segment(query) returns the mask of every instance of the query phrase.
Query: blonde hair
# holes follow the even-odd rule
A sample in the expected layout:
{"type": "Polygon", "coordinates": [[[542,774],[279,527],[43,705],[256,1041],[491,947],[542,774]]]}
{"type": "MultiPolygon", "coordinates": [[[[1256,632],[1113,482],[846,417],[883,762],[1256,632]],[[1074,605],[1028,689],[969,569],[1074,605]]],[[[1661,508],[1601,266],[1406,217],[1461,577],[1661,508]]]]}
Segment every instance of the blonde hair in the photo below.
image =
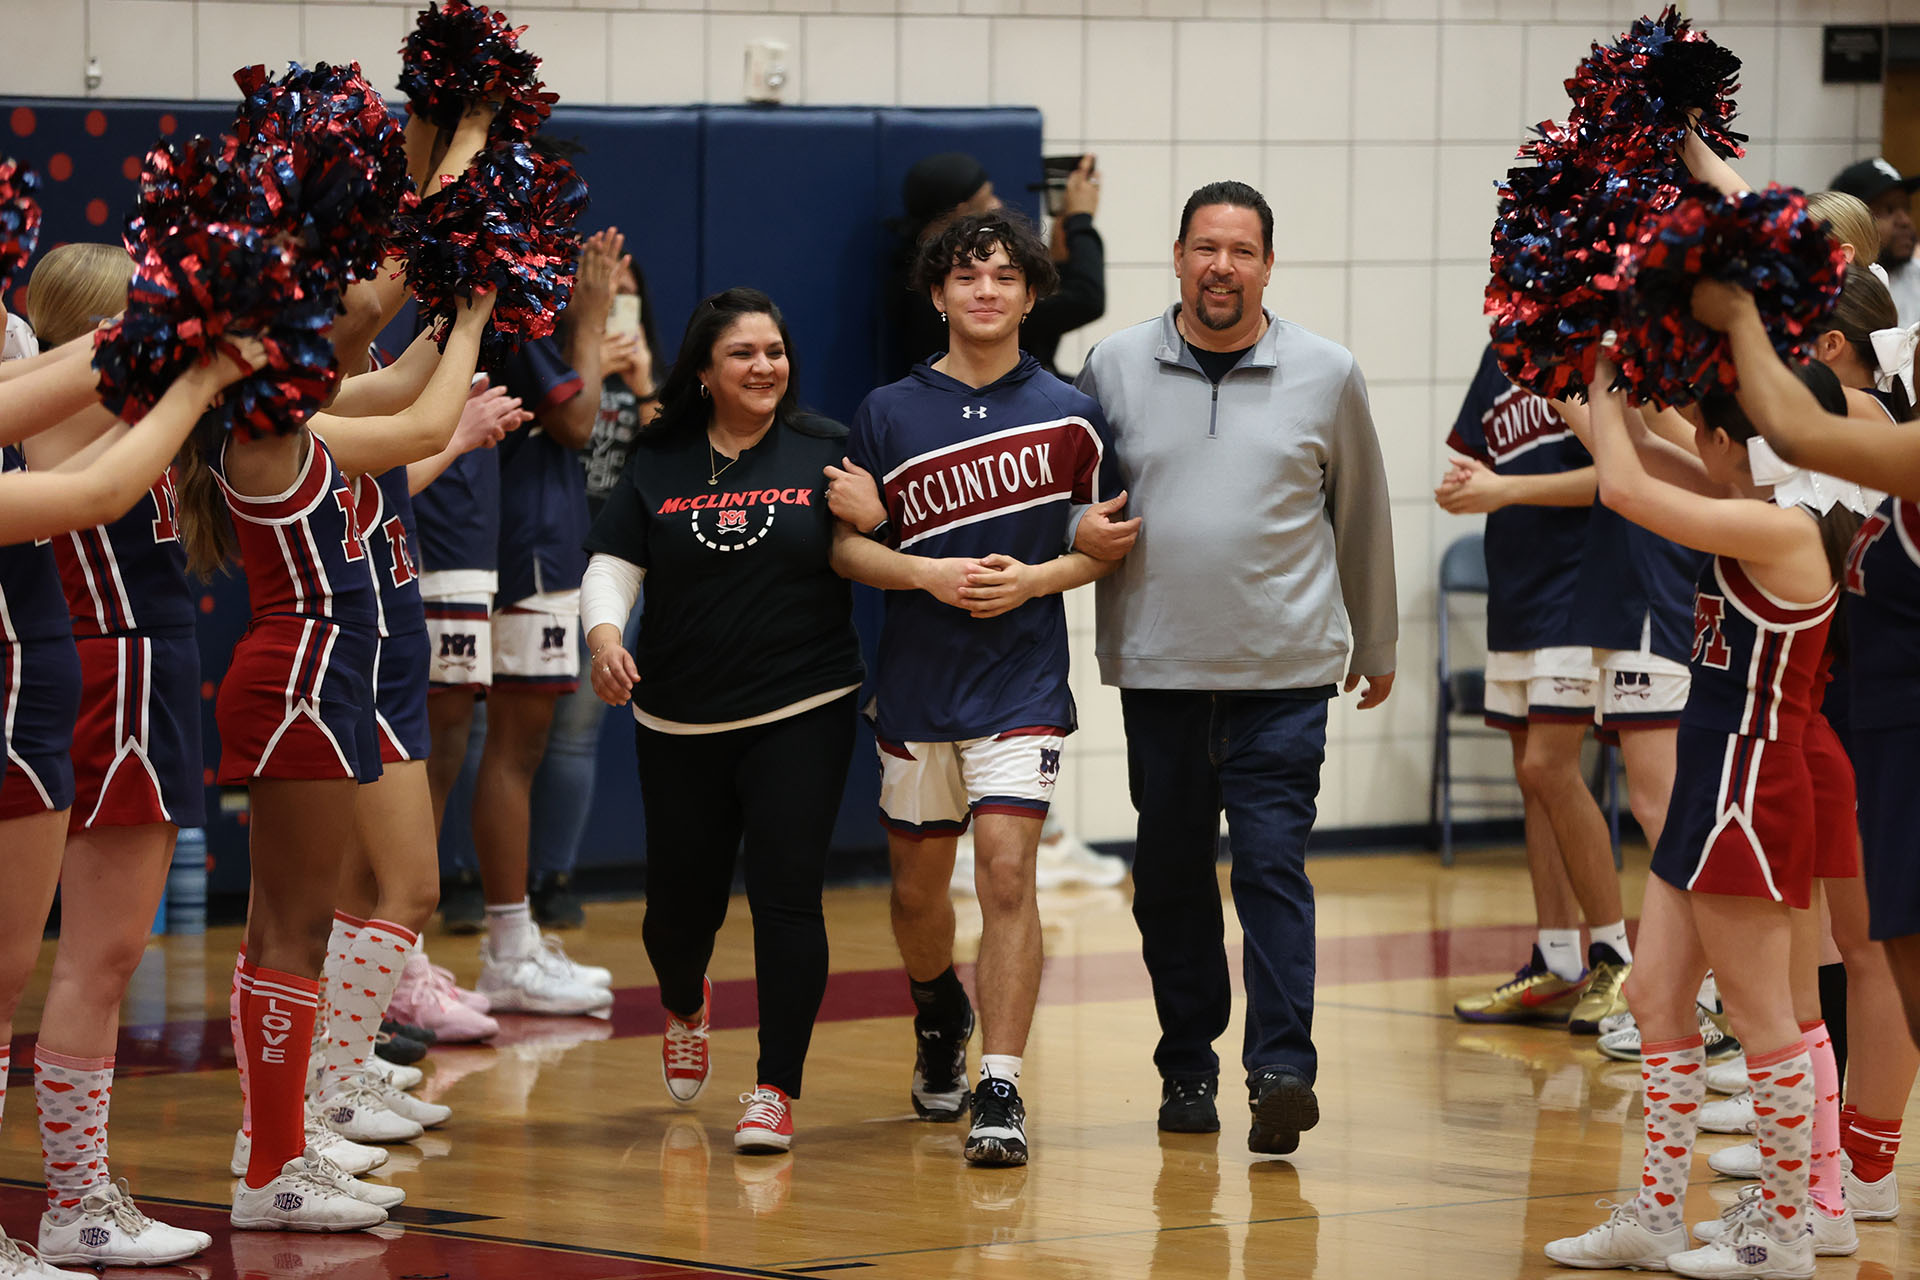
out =
{"type": "Polygon", "coordinates": [[[1880,237],[1876,220],[1865,204],[1851,194],[1827,189],[1807,196],[1808,211],[1814,216],[1826,222],[1829,235],[1838,243],[1853,246],[1856,260],[1864,264],[1877,261],[1880,255],[1880,237]]]}
{"type": "Polygon", "coordinates": [[[92,243],[69,243],[53,249],[40,260],[30,278],[27,295],[29,320],[42,346],[57,346],[90,331],[101,318],[124,311],[134,263],[122,246],[92,243]]]}

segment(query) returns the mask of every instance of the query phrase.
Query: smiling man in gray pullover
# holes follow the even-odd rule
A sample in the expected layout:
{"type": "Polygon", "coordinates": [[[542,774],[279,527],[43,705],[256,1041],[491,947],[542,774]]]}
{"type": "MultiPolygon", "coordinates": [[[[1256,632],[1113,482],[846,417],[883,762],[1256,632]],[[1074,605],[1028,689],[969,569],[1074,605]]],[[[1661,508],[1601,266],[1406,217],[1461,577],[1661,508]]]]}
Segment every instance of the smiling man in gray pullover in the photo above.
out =
{"type": "MultiPolygon", "coordinates": [[[[1248,1002],[1243,1052],[1252,1116],[1250,1149],[1287,1155],[1318,1119],[1312,1022],[1315,958],[1313,889],[1303,865],[1324,756],[1328,700],[1366,680],[1359,708],[1377,707],[1391,691],[1398,631],[1389,495],[1362,377],[1349,351],[1265,311],[1260,302],[1273,265],[1272,212],[1259,191],[1238,182],[1202,186],[1186,204],[1174,253],[1182,300],[1161,316],[1108,337],[1092,350],[1076,384],[1104,408],[1140,535],[1119,569],[1097,586],[1097,653],[1103,681],[1121,688],[1132,799],[1138,813],[1134,907],[1163,1034],[1153,1056],[1164,1081],[1158,1125],[1168,1131],[1215,1132],[1219,1060],[1211,1045],[1229,1026],[1231,992],[1216,869],[1220,813],[1227,815],[1233,899],[1245,934],[1243,973],[1248,1002]]],[[[1075,546],[1097,556],[1118,528],[1098,509],[1080,523],[1075,546]]]]}

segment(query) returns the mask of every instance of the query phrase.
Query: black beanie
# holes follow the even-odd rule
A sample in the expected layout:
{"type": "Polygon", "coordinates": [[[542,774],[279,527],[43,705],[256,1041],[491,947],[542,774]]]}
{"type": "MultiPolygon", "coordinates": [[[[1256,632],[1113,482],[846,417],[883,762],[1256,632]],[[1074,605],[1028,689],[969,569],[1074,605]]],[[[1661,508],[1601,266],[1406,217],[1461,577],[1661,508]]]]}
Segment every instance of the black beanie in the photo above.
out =
{"type": "Polygon", "coordinates": [[[949,152],[925,157],[914,165],[904,179],[902,191],[907,218],[912,222],[923,224],[950,211],[977,193],[988,180],[987,172],[977,159],[967,153],[949,152]]]}

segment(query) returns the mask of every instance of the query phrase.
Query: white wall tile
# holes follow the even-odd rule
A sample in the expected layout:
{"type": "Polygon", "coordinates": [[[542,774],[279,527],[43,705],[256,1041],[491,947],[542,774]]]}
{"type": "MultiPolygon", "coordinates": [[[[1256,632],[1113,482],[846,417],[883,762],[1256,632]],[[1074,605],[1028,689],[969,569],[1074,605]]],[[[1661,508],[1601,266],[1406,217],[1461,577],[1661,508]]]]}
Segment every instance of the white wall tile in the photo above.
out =
{"type": "Polygon", "coordinates": [[[1432,536],[1434,520],[1441,513],[1429,499],[1393,502],[1392,518],[1398,610],[1401,619],[1432,616],[1435,605],[1434,579],[1439,557],[1432,536]]]}
{"type": "Polygon", "coordinates": [[[1711,36],[1741,58],[1740,89],[1735,98],[1738,111],[1732,128],[1757,139],[1771,139],[1775,133],[1779,76],[1776,34],[1771,26],[1734,25],[1713,27],[1711,36]]]}
{"type": "Polygon", "coordinates": [[[1782,143],[1773,148],[1775,177],[1777,181],[1811,191],[1825,188],[1833,177],[1848,164],[1877,152],[1877,147],[1844,142],[1832,143],[1782,143]]]}
{"type": "Polygon", "coordinates": [[[412,16],[404,11],[370,5],[303,4],[300,8],[303,61],[309,65],[323,60],[337,65],[358,60],[367,79],[382,95],[393,95],[401,68],[400,47],[414,24],[412,16]]]}
{"type": "Polygon", "coordinates": [[[1352,149],[1345,145],[1270,145],[1266,150],[1263,192],[1275,216],[1275,257],[1285,262],[1343,261],[1349,257],[1351,244],[1349,218],[1352,149]]]}
{"type": "Polygon", "coordinates": [[[1432,256],[1432,226],[1426,219],[1408,215],[1415,210],[1433,208],[1436,150],[1430,146],[1357,146],[1353,152],[1351,254],[1359,261],[1425,261],[1432,256]]]}
{"type": "Polygon", "coordinates": [[[1387,742],[1348,744],[1341,746],[1343,785],[1349,797],[1345,825],[1367,826],[1424,823],[1427,815],[1430,772],[1430,748],[1424,740],[1417,742],[1387,742]]]}
{"type": "MultiPolygon", "coordinates": [[[[805,51],[802,45],[802,19],[796,15],[714,13],[707,20],[706,51],[706,102],[730,105],[744,101],[745,50],[748,42],[757,39],[779,40],[787,44],[792,55],[804,63],[805,51]]],[[[799,69],[804,82],[803,64],[799,69]]]]}
{"type": "Polygon", "coordinates": [[[988,101],[991,19],[968,17],[903,17],[900,21],[900,104],[918,106],[975,105],[988,101]]]}
{"type": "Polygon", "coordinates": [[[996,105],[1031,105],[1041,109],[1047,138],[1083,137],[1084,63],[1084,22],[1077,18],[996,19],[993,28],[993,55],[990,66],[990,101],[996,105]]]}
{"type": "Polygon", "coordinates": [[[1596,39],[1610,39],[1612,33],[1603,33],[1588,26],[1529,25],[1525,30],[1523,72],[1522,128],[1547,120],[1565,120],[1571,104],[1562,83],[1573,73],[1596,39]]]}
{"type": "Polygon", "coordinates": [[[1087,17],[1112,18],[1144,17],[1146,11],[1146,0],[1085,0],[1085,12],[1087,17]]]}
{"type": "Polygon", "coordinates": [[[1080,777],[1081,813],[1079,835],[1083,840],[1096,841],[1116,840],[1131,841],[1136,835],[1136,815],[1131,803],[1127,786],[1127,770],[1124,750],[1087,750],[1076,764],[1080,777]]]}
{"type": "Polygon", "coordinates": [[[1435,137],[1438,45],[1437,27],[1425,25],[1365,26],[1355,28],[1352,78],[1353,104],[1353,135],[1356,139],[1393,141],[1428,139],[1435,137]]]}
{"type": "Polygon", "coordinates": [[[702,102],[707,96],[706,71],[707,17],[698,13],[614,14],[610,24],[610,101],[617,104],[686,104],[702,102]]]}
{"type": "Polygon", "coordinates": [[[287,58],[298,56],[300,45],[300,12],[295,6],[269,3],[209,3],[204,0],[197,5],[196,20],[195,96],[216,101],[238,100],[239,94],[232,77],[237,69],[264,62],[275,75],[285,70],[287,58]]]}
{"type": "Polygon", "coordinates": [[[806,16],[802,22],[804,56],[801,67],[802,101],[810,105],[831,104],[893,105],[900,99],[897,78],[898,18],[879,15],[806,16]]]}
{"type": "MultiPolygon", "coordinates": [[[[1176,203],[1183,206],[1187,195],[1207,183],[1224,180],[1240,181],[1256,187],[1263,181],[1264,149],[1256,144],[1189,145],[1174,147],[1174,194],[1176,203]]],[[[1177,231],[1177,209],[1174,220],[1168,223],[1169,230],[1177,231]]]]}
{"type": "Polygon", "coordinates": [[[1319,336],[1349,346],[1348,293],[1347,267],[1341,266],[1314,266],[1286,264],[1275,268],[1264,298],[1265,305],[1277,315],[1301,325],[1319,336]]]}
{"type": "Polygon", "coordinates": [[[1847,139],[1853,136],[1857,90],[1851,85],[1826,85],[1821,82],[1822,59],[1820,30],[1816,27],[1782,27],[1779,32],[1777,118],[1774,136],[1782,141],[1847,139]]]}
{"type": "MultiPolygon", "coordinates": [[[[1179,19],[1196,19],[1206,16],[1208,8],[1207,0],[1147,0],[1146,13],[1148,17],[1179,19]]],[[[1225,3],[1229,6],[1244,6],[1249,0],[1215,0],[1216,3],[1225,3]]],[[[1235,13],[1230,15],[1214,15],[1219,16],[1246,17],[1246,13],[1235,13]]]]}
{"type": "Polygon", "coordinates": [[[1430,385],[1384,383],[1369,387],[1368,397],[1385,464],[1390,497],[1396,500],[1429,500],[1439,476],[1434,460],[1436,452],[1432,422],[1433,405],[1430,385]]]}
{"type": "Polygon", "coordinates": [[[1353,28],[1343,23],[1269,23],[1266,33],[1266,138],[1270,141],[1347,140],[1351,135],[1351,91],[1353,28]]]}
{"type": "MultiPolygon", "coordinates": [[[[87,53],[87,16],[85,7],[68,0],[17,0],[7,6],[6,23],[8,39],[0,42],[0,82],[9,94],[84,96],[87,53]]],[[[175,22],[191,17],[176,10],[175,22]]]]}
{"type": "Polygon", "coordinates": [[[1029,16],[1081,16],[1085,10],[1083,0],[1022,0],[1022,12],[1029,16]]]}
{"type": "Polygon", "coordinates": [[[1499,204],[1495,184],[1516,162],[1513,147],[1496,144],[1442,145],[1436,158],[1437,182],[1434,209],[1435,222],[1434,253],[1440,261],[1461,260],[1485,263],[1489,253],[1489,234],[1499,204]]]}
{"type": "Polygon", "coordinates": [[[1272,19],[1318,19],[1324,16],[1324,0],[1267,0],[1267,16],[1272,19]]]}
{"type": "Polygon", "coordinates": [[[1104,21],[1088,23],[1086,51],[1086,134],[1091,141],[1164,141],[1172,136],[1172,23],[1160,21],[1104,21]]]}
{"type": "Polygon", "coordinates": [[[1156,318],[1178,299],[1178,284],[1173,272],[1170,249],[1165,264],[1109,267],[1107,274],[1107,307],[1102,318],[1069,336],[1082,338],[1088,350],[1101,338],[1125,328],[1156,318]]]}
{"type": "Polygon", "coordinates": [[[1880,85],[1860,85],[1857,89],[1854,136],[1859,139],[1880,139],[1883,134],[1884,88],[1880,85]]]}
{"type": "MultiPolygon", "coordinates": [[[[194,96],[194,30],[190,12],[183,15],[181,6],[169,0],[94,0],[84,8],[91,29],[87,46],[100,63],[103,79],[98,94],[107,97],[180,99],[194,96]]],[[[392,76],[375,84],[384,93],[391,89],[392,76]]],[[[84,66],[83,50],[76,49],[72,62],[84,66]]],[[[9,69],[5,79],[10,88],[19,83],[9,69]]]]}
{"type": "Polygon", "coordinates": [[[1522,85],[1518,76],[1488,73],[1490,68],[1516,68],[1522,65],[1524,34],[1521,28],[1472,25],[1451,25],[1440,28],[1440,88],[1438,134],[1444,140],[1500,140],[1515,136],[1520,125],[1522,85]]]}
{"type": "Polygon", "coordinates": [[[1389,379],[1426,382],[1432,377],[1433,327],[1433,269],[1427,265],[1354,266],[1349,269],[1351,314],[1348,345],[1371,384],[1389,379]]]}
{"type": "Polygon", "coordinates": [[[770,7],[775,12],[830,13],[833,9],[833,0],[772,0],[770,7]]]}
{"type": "Polygon", "coordinates": [[[1488,324],[1483,310],[1484,292],[1489,276],[1488,264],[1484,260],[1471,263],[1438,265],[1434,273],[1435,379],[1470,378],[1479,364],[1489,336],[1488,324]]]}
{"type": "Polygon", "coordinates": [[[1166,144],[1106,143],[1098,151],[1102,183],[1101,206],[1097,220],[1104,238],[1108,263],[1165,265],[1171,261],[1171,246],[1176,234],[1175,214],[1186,193],[1174,190],[1172,148],[1166,144]]]}
{"type": "Polygon", "coordinates": [[[550,91],[560,94],[563,101],[578,104],[603,104],[609,101],[609,14],[602,12],[554,12],[527,9],[516,16],[515,21],[529,28],[521,38],[524,46],[542,55],[540,75],[550,91]]]}
{"type": "Polygon", "coordinates": [[[1206,21],[1175,23],[1174,139],[1189,142],[1259,140],[1263,116],[1258,95],[1263,78],[1263,26],[1258,22],[1206,21]]]}

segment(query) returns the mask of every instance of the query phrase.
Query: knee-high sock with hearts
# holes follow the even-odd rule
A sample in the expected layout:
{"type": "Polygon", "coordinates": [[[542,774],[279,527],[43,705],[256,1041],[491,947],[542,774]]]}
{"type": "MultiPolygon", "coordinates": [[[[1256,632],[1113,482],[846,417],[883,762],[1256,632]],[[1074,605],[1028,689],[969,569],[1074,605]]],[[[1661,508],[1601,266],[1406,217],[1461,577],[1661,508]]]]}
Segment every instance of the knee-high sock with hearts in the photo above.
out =
{"type": "Polygon", "coordinates": [[[1782,1242],[1791,1241],[1807,1230],[1810,1205],[1809,1184],[1813,1148],[1812,1117],[1816,1092],[1812,1060],[1802,1039],[1746,1059],[1752,1091],[1761,1163],[1762,1200],[1768,1232],[1782,1242]]]}
{"type": "Polygon", "coordinates": [[[1842,1185],[1841,1142],[1839,1115],[1840,1077],[1831,1037],[1824,1020],[1801,1024],[1803,1039],[1812,1064],[1815,1092],[1812,1125],[1812,1158],[1809,1191],[1815,1206],[1830,1217],[1840,1217],[1845,1207],[1842,1185]]]}
{"type": "Polygon", "coordinates": [[[230,992],[229,1011],[229,1027],[233,1045],[242,1104],[241,1132],[250,1137],[252,1132],[252,1118],[247,1055],[245,1051],[242,1021],[242,1012],[251,989],[253,970],[243,946],[237,953],[230,992]]]}
{"type": "Polygon", "coordinates": [[[318,981],[261,967],[253,973],[252,991],[243,1004],[241,1019],[254,1114],[251,1150],[246,1179],[247,1186],[260,1189],[278,1175],[286,1162],[300,1156],[305,1149],[305,1086],[313,1022],[318,1001],[318,981]]]}
{"type": "Polygon", "coordinates": [[[390,921],[369,920],[356,930],[328,987],[325,1041],[319,1075],[319,1095],[326,1096],[360,1074],[372,1054],[375,1035],[401,977],[408,955],[418,941],[416,933],[390,921]]]}
{"type": "Polygon", "coordinates": [[[1706,1093],[1702,1071],[1705,1064],[1704,1039],[1698,1032],[1685,1039],[1643,1044],[1641,1061],[1645,1101],[1646,1141],[1641,1190],[1633,1205],[1640,1223],[1650,1231],[1665,1232],[1683,1225],[1686,1188],[1690,1177],[1692,1151],[1698,1129],[1698,1112],[1706,1093]]]}
{"type": "Polygon", "coordinates": [[[38,1045],[35,1052],[35,1094],[42,1148],[47,1200],[46,1210],[56,1223],[65,1224],[77,1216],[85,1194],[109,1185],[108,1148],[108,1121],[113,1078],[113,1058],[81,1058],[60,1054],[38,1045]]]}

